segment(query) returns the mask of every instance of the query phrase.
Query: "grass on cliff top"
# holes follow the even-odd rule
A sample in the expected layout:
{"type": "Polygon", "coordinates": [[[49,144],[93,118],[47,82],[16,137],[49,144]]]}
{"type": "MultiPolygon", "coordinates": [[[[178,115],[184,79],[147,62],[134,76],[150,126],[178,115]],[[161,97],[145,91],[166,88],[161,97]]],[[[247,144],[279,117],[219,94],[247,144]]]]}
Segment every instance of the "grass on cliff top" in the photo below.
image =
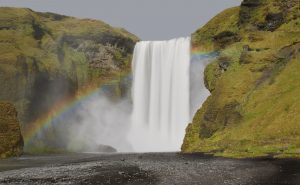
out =
{"type": "Polygon", "coordinates": [[[214,50],[213,36],[217,35],[217,34],[222,32],[225,31],[237,32],[238,30],[237,22],[238,20],[238,16],[237,16],[240,9],[239,7],[235,7],[226,10],[217,15],[212,19],[205,25],[194,33],[192,35],[192,40],[193,50],[197,50],[205,52],[210,52],[214,50]],[[224,18],[226,18],[226,21],[224,21],[224,18]]]}
{"type": "MultiPolygon", "coordinates": [[[[132,34],[121,28],[114,28],[104,22],[96,20],[84,19],[79,19],[72,17],[50,13],[43,13],[35,12],[29,9],[20,8],[0,7],[0,35],[0,61],[1,69],[7,74],[14,74],[13,69],[22,61],[18,61],[18,57],[22,56],[26,57],[25,63],[30,63],[31,59],[36,61],[39,69],[39,71],[44,71],[56,73],[63,71],[67,71],[70,77],[74,76],[69,69],[76,64],[78,73],[82,73],[80,66],[87,70],[87,63],[85,57],[82,52],[76,51],[74,49],[58,45],[60,44],[59,40],[64,35],[72,36],[81,38],[90,37],[100,38],[105,34],[128,39],[136,42],[138,38],[132,34]],[[34,38],[35,31],[32,24],[37,24],[44,35],[41,40],[34,38]],[[62,50],[65,60],[62,67],[57,55],[59,48],[62,50]]],[[[116,60],[128,60],[117,56],[116,60]]],[[[86,79],[85,74],[79,74],[83,77],[83,81],[86,79]]],[[[118,55],[117,50],[114,54],[118,55]]],[[[98,73],[98,77],[102,75],[98,73]]]]}
{"type": "Polygon", "coordinates": [[[130,33],[126,30],[122,28],[115,28],[104,22],[99,20],[85,19],[81,19],[73,17],[67,16],[52,13],[48,13],[35,12],[30,9],[26,8],[1,7],[0,7],[0,19],[1,27],[16,27],[20,26],[25,23],[29,23],[36,22],[46,27],[50,28],[49,32],[50,31],[54,34],[61,32],[68,33],[75,35],[85,34],[83,35],[92,34],[96,34],[108,32],[110,34],[118,34],[122,36],[122,37],[126,37],[131,39],[135,41],[140,40],[136,36],[130,33]]]}

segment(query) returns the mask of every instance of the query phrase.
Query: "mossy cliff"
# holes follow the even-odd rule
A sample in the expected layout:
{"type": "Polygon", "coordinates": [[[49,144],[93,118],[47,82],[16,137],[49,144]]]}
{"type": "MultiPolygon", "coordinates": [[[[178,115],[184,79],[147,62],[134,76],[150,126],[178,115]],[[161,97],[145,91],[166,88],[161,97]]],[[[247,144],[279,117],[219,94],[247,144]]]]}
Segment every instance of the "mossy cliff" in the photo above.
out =
{"type": "Polygon", "coordinates": [[[244,0],[240,6],[226,10],[218,15],[205,25],[194,33],[192,37],[193,50],[205,52],[218,51],[220,55],[205,69],[205,83],[211,94],[195,115],[191,124],[188,125],[182,149],[183,152],[205,152],[223,156],[236,157],[247,157],[262,156],[271,154],[277,157],[300,157],[300,79],[299,75],[300,67],[300,4],[298,0],[285,0],[281,1],[271,0],[244,0]]]}
{"type": "Polygon", "coordinates": [[[19,113],[22,128],[50,110],[56,103],[68,97],[76,95],[81,89],[85,90],[91,86],[98,86],[111,80],[120,78],[122,74],[127,73],[130,69],[130,60],[135,43],[139,39],[123,29],[114,28],[100,21],[85,19],[79,19],[51,13],[43,13],[35,12],[29,9],[11,8],[2,7],[0,10],[0,81],[1,87],[0,96],[0,100],[8,101],[14,103],[19,113]]]}
{"type": "Polygon", "coordinates": [[[17,113],[15,108],[12,104],[0,102],[0,158],[2,158],[21,155],[23,150],[23,139],[21,133],[19,122],[17,118],[17,113]]]}

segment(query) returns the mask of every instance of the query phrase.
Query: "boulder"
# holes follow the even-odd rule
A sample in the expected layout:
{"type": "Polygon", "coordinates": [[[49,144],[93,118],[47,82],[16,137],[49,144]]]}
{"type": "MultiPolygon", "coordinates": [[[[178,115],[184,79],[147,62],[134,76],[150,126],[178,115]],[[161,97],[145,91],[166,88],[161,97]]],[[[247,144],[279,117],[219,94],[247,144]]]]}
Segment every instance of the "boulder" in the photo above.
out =
{"type": "Polygon", "coordinates": [[[19,122],[17,118],[17,112],[15,108],[12,104],[0,102],[0,154],[0,158],[4,158],[14,156],[18,156],[22,154],[23,150],[23,144],[24,146],[23,138],[21,134],[21,132],[19,122]]]}
{"type": "Polygon", "coordinates": [[[96,149],[96,152],[110,153],[114,153],[118,151],[117,150],[111,146],[105,145],[98,145],[96,149]]]}

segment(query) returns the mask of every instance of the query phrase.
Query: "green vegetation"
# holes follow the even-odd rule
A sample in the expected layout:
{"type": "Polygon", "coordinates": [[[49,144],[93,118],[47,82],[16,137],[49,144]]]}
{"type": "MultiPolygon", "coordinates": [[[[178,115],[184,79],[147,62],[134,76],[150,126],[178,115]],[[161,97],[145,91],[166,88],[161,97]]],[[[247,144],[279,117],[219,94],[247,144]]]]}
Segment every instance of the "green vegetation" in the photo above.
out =
{"type": "Polygon", "coordinates": [[[102,84],[110,82],[114,79],[118,80],[123,73],[128,73],[130,69],[130,60],[135,43],[139,39],[125,30],[120,28],[114,28],[103,22],[94,20],[85,19],[81,19],[50,13],[39,13],[28,9],[1,7],[0,10],[0,82],[1,86],[0,97],[0,101],[7,101],[13,103],[17,108],[23,132],[26,132],[27,127],[42,115],[44,115],[52,109],[54,105],[63,100],[71,97],[75,99],[89,89],[94,89],[102,84]]]}
{"type": "MultiPolygon", "coordinates": [[[[113,28],[106,24],[100,21],[86,19],[82,20],[71,17],[50,13],[42,13],[34,12],[30,9],[8,8],[1,7],[0,12],[0,81],[3,90],[0,93],[0,100],[6,100],[14,103],[17,107],[22,123],[33,121],[39,114],[35,116],[28,115],[36,109],[50,107],[51,105],[44,107],[36,106],[33,102],[33,96],[40,96],[39,92],[35,92],[35,90],[45,92],[40,88],[48,88],[48,90],[54,86],[64,86],[54,82],[59,80],[71,86],[65,89],[61,89],[62,98],[76,92],[81,87],[85,85],[91,85],[92,82],[98,85],[107,79],[117,77],[131,68],[129,62],[134,45],[138,39],[133,35],[123,29],[113,28]]],[[[40,95],[41,99],[46,96],[40,95]]]]}
{"type": "Polygon", "coordinates": [[[0,159],[3,158],[14,156],[18,156],[22,154],[23,150],[23,139],[21,133],[19,122],[17,118],[17,113],[15,108],[12,104],[4,102],[0,102],[0,155],[0,159]]]}
{"type": "Polygon", "coordinates": [[[200,51],[212,51],[219,50],[220,56],[205,69],[205,84],[211,92],[210,96],[196,114],[192,123],[186,128],[186,136],[182,148],[182,152],[201,152],[212,153],[218,156],[235,157],[253,157],[271,155],[277,157],[300,157],[300,79],[297,73],[300,69],[300,3],[296,0],[285,1],[265,0],[254,1],[244,0],[241,7],[232,8],[223,12],[215,17],[206,25],[193,34],[193,49],[200,51]]]}

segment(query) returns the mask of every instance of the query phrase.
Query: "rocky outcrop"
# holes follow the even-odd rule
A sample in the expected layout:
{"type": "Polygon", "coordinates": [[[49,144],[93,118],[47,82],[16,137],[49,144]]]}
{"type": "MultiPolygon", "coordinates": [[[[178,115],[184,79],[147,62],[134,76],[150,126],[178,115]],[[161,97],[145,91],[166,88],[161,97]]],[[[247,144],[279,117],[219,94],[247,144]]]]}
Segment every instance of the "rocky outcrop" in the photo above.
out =
{"type": "Polygon", "coordinates": [[[213,37],[215,43],[221,48],[223,48],[231,44],[239,41],[240,39],[240,38],[236,33],[229,31],[226,31],[222,32],[213,37]]]}
{"type": "Polygon", "coordinates": [[[19,122],[17,117],[17,113],[15,108],[12,104],[0,102],[0,154],[0,158],[4,158],[14,156],[18,156],[22,154],[23,150],[23,139],[21,133],[19,122]]]}
{"type": "Polygon", "coordinates": [[[52,108],[64,100],[79,96],[82,91],[96,87],[113,80],[119,80],[121,76],[129,72],[132,53],[135,43],[139,39],[125,30],[118,28],[114,28],[103,22],[89,19],[79,19],[72,17],[50,13],[43,13],[35,12],[29,9],[11,8],[0,7],[0,82],[1,86],[0,97],[0,101],[8,101],[14,103],[18,111],[21,124],[24,131],[36,120],[42,116],[47,114],[52,108]]]}
{"type": "Polygon", "coordinates": [[[193,49],[204,52],[218,51],[219,55],[205,70],[205,84],[212,94],[195,115],[193,121],[186,129],[186,136],[182,148],[183,152],[206,152],[224,156],[237,157],[248,157],[270,155],[281,157],[300,157],[300,106],[300,82],[297,73],[300,69],[299,61],[300,57],[300,14],[299,10],[300,5],[297,0],[284,1],[266,0],[244,0],[240,6],[226,10],[214,18],[203,27],[195,32],[192,37],[193,49]]]}
{"type": "Polygon", "coordinates": [[[117,151],[114,147],[107,145],[97,144],[99,145],[88,146],[84,146],[80,148],[77,149],[77,151],[81,152],[85,152],[100,153],[116,153],[117,151]]]}

